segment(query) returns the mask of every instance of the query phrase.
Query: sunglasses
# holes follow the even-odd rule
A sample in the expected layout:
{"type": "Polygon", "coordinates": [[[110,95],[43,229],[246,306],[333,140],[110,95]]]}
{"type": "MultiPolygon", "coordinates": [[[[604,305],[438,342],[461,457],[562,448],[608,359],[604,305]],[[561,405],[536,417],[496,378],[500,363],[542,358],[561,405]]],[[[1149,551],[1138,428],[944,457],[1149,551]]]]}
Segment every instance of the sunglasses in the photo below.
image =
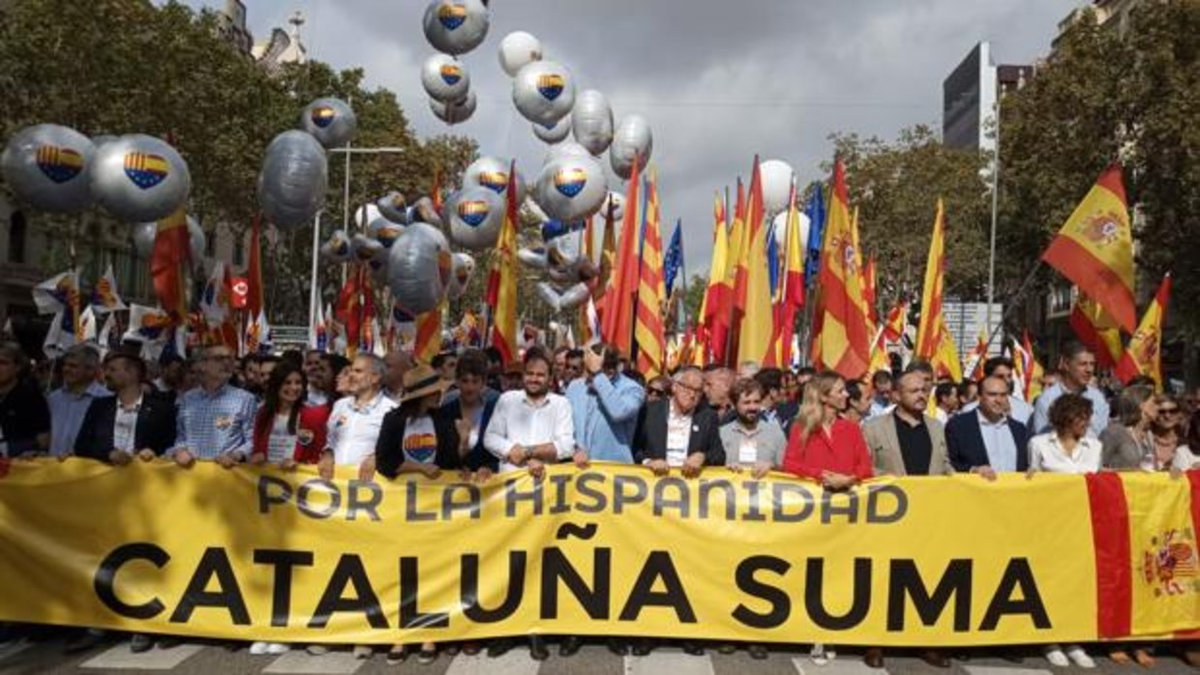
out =
{"type": "Polygon", "coordinates": [[[658,396],[665,396],[667,393],[665,389],[659,388],[650,388],[646,391],[649,395],[658,396]]]}
{"type": "Polygon", "coordinates": [[[1169,408],[1159,408],[1159,414],[1176,414],[1180,412],[1180,409],[1177,407],[1171,407],[1169,408]]]}

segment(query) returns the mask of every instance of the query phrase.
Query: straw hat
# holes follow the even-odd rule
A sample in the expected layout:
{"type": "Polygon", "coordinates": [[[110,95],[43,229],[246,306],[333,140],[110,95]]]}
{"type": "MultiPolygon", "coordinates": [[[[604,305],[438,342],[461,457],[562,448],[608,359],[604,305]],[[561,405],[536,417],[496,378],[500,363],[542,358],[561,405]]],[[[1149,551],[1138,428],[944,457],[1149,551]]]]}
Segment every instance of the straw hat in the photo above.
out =
{"type": "Polygon", "coordinates": [[[403,394],[400,403],[422,398],[434,394],[443,395],[450,384],[442,379],[440,372],[426,364],[420,363],[407,371],[403,378],[403,394]]]}

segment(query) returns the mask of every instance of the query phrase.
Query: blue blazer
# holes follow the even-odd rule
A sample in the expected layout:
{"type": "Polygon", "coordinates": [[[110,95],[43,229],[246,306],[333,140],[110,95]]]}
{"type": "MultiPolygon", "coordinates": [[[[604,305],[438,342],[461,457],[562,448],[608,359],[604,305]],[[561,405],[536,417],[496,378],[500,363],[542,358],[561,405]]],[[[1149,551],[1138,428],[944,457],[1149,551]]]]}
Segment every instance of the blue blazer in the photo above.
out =
{"type": "MultiPolygon", "coordinates": [[[[949,460],[956,471],[967,472],[975,467],[991,465],[981,431],[977,410],[961,414],[951,418],[945,427],[945,434],[949,460]]],[[[1025,425],[1009,417],[1007,423],[1017,448],[1017,471],[1025,471],[1028,467],[1028,446],[1029,432],[1025,425]]]]}

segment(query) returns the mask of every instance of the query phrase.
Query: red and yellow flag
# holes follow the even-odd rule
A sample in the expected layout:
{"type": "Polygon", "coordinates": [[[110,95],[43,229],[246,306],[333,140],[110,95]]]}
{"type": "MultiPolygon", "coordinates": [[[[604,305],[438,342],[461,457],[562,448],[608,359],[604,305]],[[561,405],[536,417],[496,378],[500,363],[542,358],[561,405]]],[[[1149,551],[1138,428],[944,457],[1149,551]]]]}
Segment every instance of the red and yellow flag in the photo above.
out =
{"type": "Polygon", "coordinates": [[[261,224],[260,217],[256,215],[253,221],[246,274],[248,291],[247,292],[246,309],[250,315],[255,316],[264,309],[264,289],[261,265],[261,224]]]}
{"type": "Polygon", "coordinates": [[[943,202],[939,197],[928,257],[923,289],[921,309],[914,357],[919,360],[932,361],[940,347],[940,327],[942,323],[945,262],[945,227],[943,202]]]}
{"type": "Polygon", "coordinates": [[[739,299],[743,312],[739,326],[738,363],[750,361],[768,366],[776,366],[777,352],[773,348],[772,338],[774,333],[774,312],[770,279],[767,240],[768,232],[765,226],[762,186],[758,159],[756,155],[749,190],[745,216],[746,246],[743,250],[744,267],[739,270],[739,281],[741,269],[745,271],[745,282],[738,290],[739,299]]]}
{"type": "Polygon", "coordinates": [[[1114,163],[1107,168],[1068,219],[1041,258],[1068,278],[1097,303],[1128,333],[1135,329],[1134,275],[1133,244],[1130,221],[1120,163],[1114,163]]]}
{"type": "Polygon", "coordinates": [[[506,214],[497,243],[495,261],[489,276],[487,299],[488,305],[493,308],[493,323],[490,338],[491,345],[499,351],[503,366],[518,360],[517,325],[517,276],[519,272],[517,252],[518,211],[515,162],[510,165],[506,195],[506,214]]]}
{"type": "Polygon", "coordinates": [[[806,243],[802,239],[797,190],[793,183],[790,196],[786,230],[786,242],[784,264],[784,287],[776,329],[778,336],[777,343],[780,355],[779,364],[787,367],[792,361],[792,344],[795,331],[795,318],[798,311],[803,307],[805,299],[804,278],[804,271],[806,243]]]}
{"type": "Polygon", "coordinates": [[[634,302],[640,279],[638,248],[640,219],[640,185],[639,158],[635,157],[627,190],[623,221],[614,265],[604,297],[601,320],[601,331],[605,342],[612,345],[622,356],[629,357],[632,351],[635,308],[634,302]]]}
{"type": "Polygon", "coordinates": [[[1171,288],[1171,277],[1168,273],[1162,281],[1154,298],[1129,342],[1117,366],[1115,373],[1122,382],[1127,384],[1131,380],[1139,375],[1147,375],[1153,378],[1159,391],[1163,389],[1163,378],[1161,364],[1161,340],[1171,288]]]}
{"type": "Polygon", "coordinates": [[[728,326],[725,321],[731,290],[726,280],[729,252],[729,235],[726,226],[725,206],[719,195],[714,195],[714,242],[708,282],[700,313],[702,330],[707,349],[698,349],[697,351],[709,351],[716,361],[723,362],[728,326]]]}
{"type": "Polygon", "coordinates": [[[1121,333],[1116,323],[1103,309],[1100,305],[1080,292],[1072,309],[1069,319],[1069,324],[1079,340],[1096,354],[1097,367],[1108,370],[1114,369],[1121,359],[1123,349],[1121,333]]]}
{"type": "Polygon", "coordinates": [[[443,315],[448,302],[444,299],[436,309],[416,315],[416,331],[413,352],[413,358],[428,365],[441,350],[442,325],[443,315]]]}
{"type": "Polygon", "coordinates": [[[1018,360],[1023,363],[1021,369],[1024,380],[1024,401],[1033,402],[1041,393],[1043,388],[1042,383],[1044,376],[1044,367],[1037,361],[1030,335],[1026,330],[1023,334],[1022,358],[1018,360]]]}
{"type": "Polygon", "coordinates": [[[976,343],[972,351],[968,362],[971,368],[969,380],[979,382],[984,378],[984,368],[987,357],[988,342],[986,331],[981,330],[976,343]]]}
{"type": "Polygon", "coordinates": [[[175,211],[158,222],[150,264],[155,295],[161,306],[177,325],[185,321],[187,314],[187,264],[190,258],[190,240],[187,223],[185,206],[181,206],[175,211]]]}
{"type": "Polygon", "coordinates": [[[939,316],[937,348],[930,361],[935,373],[935,377],[939,379],[946,378],[954,382],[961,382],[963,374],[963,370],[958,347],[954,340],[953,336],[944,321],[944,316],[939,316]]]}
{"type": "Polygon", "coordinates": [[[891,309],[887,315],[882,336],[889,342],[900,342],[908,324],[908,312],[909,306],[907,300],[899,300],[895,306],[891,309]]]}
{"type": "Polygon", "coordinates": [[[725,352],[719,360],[729,366],[735,366],[738,349],[739,333],[738,329],[743,311],[738,301],[738,281],[740,276],[744,288],[745,275],[744,264],[744,252],[748,247],[747,228],[745,222],[745,189],[739,177],[737,184],[734,212],[734,217],[729,236],[729,255],[726,273],[726,283],[729,289],[729,306],[724,310],[725,324],[728,328],[725,344],[725,352]]]}
{"type": "Polygon", "coordinates": [[[634,333],[634,338],[637,345],[637,368],[648,380],[666,372],[666,343],[663,323],[665,294],[663,274],[663,249],[656,178],[655,172],[650,171],[646,187],[647,197],[641,250],[634,333]]]}
{"type": "Polygon", "coordinates": [[[839,159],[835,164],[830,208],[828,212],[819,282],[821,289],[818,319],[820,327],[815,341],[821,364],[848,378],[857,379],[863,376],[869,368],[870,342],[866,303],[862,287],[861,256],[854,246],[844,165],[839,159]]]}

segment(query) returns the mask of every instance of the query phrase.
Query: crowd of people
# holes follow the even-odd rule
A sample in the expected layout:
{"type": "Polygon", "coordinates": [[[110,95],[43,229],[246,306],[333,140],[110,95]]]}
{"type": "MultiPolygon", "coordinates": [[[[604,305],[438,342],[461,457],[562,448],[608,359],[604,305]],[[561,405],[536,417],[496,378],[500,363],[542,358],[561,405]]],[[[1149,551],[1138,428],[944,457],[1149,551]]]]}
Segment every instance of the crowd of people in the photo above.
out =
{"type": "MultiPolygon", "coordinates": [[[[521,362],[503,366],[496,351],[472,349],[440,354],[429,364],[417,363],[405,352],[347,358],[317,351],[236,357],[226,346],[205,347],[189,360],[143,361],[136,350],[112,349],[103,358],[91,347],[77,346],[61,357],[56,389],[34,377],[30,362],[15,343],[0,343],[0,456],[16,460],[41,456],[85,458],[118,466],[163,458],[185,469],[202,460],[225,466],[273,464],[286,469],[312,463],[323,477],[332,477],[336,467],[347,467],[362,480],[455,472],[462,480],[483,482],[499,472],[526,471],[539,480],[548,464],[568,461],[585,468],[592,460],[643,465],[657,476],[697,477],[708,467],[728,467],[760,478],[773,470],[815,481],[830,490],[844,490],[875,476],[975,474],[988,481],[1003,473],[1084,473],[1108,470],[1182,472],[1200,463],[1200,389],[1183,398],[1156,392],[1152,381],[1136,381],[1116,392],[1096,387],[1095,356],[1077,343],[1064,346],[1058,370],[1047,376],[1043,393],[1033,403],[1022,400],[1014,387],[1012,362],[1002,356],[987,359],[980,382],[938,382],[929,364],[914,360],[901,372],[879,371],[858,381],[804,367],[794,372],[745,363],[738,368],[688,366],[648,381],[613,349],[600,344],[583,349],[527,349],[521,362]]],[[[1096,664],[1081,645],[1047,645],[1043,652],[1052,665],[1092,667],[1096,664]]],[[[1154,665],[1153,644],[1109,648],[1112,661],[1154,665]]],[[[439,644],[393,646],[387,657],[395,663],[414,653],[422,663],[437,658],[439,644]]],[[[654,646],[650,639],[613,640],[607,646],[617,653],[647,654],[654,646]]],[[[104,636],[93,629],[74,638],[68,650],[90,649],[104,636]]],[[[811,647],[811,658],[820,665],[836,657],[833,646],[811,647]]],[[[542,660],[550,653],[543,637],[530,637],[531,655],[542,660]]],[[[255,641],[251,653],[283,653],[288,645],[255,641]]],[[[921,655],[932,666],[949,667],[945,653],[931,648],[921,655]]],[[[580,650],[580,638],[565,636],[558,652],[567,657],[580,650]]],[[[133,651],[152,649],[156,639],[140,634],[132,636],[133,651]]],[[[487,653],[496,657],[514,646],[512,639],[488,643],[487,653]]],[[[869,667],[883,667],[883,651],[869,648],[863,658],[869,667]]],[[[755,659],[768,656],[763,644],[745,646],[755,659]]],[[[468,641],[451,647],[477,653],[484,645],[468,641]]],[[[686,653],[703,653],[702,643],[684,642],[686,653]]],[[[1184,657],[1200,666],[1200,655],[1184,650],[1184,657]]],[[[372,648],[359,645],[356,656],[369,657],[372,648]]],[[[309,644],[308,651],[321,654],[327,647],[309,644]]]]}

